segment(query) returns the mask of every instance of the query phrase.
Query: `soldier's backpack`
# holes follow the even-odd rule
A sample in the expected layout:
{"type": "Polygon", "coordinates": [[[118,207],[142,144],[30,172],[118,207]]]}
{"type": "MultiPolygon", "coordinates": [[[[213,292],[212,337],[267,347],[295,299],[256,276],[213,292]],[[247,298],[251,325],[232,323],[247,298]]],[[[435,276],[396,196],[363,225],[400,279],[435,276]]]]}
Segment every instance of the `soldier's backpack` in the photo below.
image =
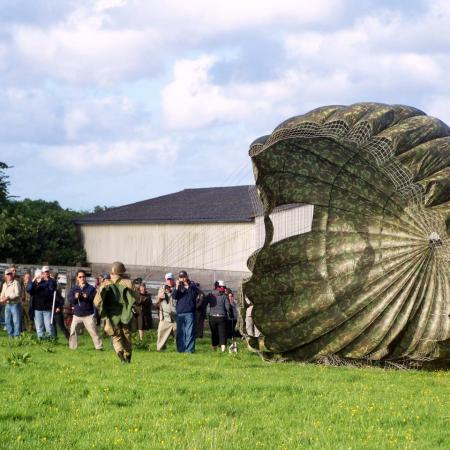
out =
{"type": "Polygon", "coordinates": [[[134,293],[130,288],[119,283],[110,283],[101,290],[100,295],[102,299],[99,311],[101,318],[109,319],[113,327],[118,325],[120,323],[127,325],[133,318],[133,307],[136,300],[134,293]]]}

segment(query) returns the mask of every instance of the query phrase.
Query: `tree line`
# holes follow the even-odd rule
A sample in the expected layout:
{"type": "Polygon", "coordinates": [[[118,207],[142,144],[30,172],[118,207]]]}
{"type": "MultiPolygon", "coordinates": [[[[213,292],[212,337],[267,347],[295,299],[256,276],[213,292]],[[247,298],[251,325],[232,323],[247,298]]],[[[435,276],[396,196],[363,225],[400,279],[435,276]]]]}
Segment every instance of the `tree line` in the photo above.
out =
{"type": "Polygon", "coordinates": [[[62,208],[57,201],[50,202],[42,200],[18,200],[9,194],[10,181],[6,171],[10,167],[5,163],[0,161],[0,263],[10,258],[14,263],[41,264],[45,262],[57,265],[77,265],[86,263],[86,254],[82,245],[78,230],[72,221],[78,216],[85,213],[62,208]]]}

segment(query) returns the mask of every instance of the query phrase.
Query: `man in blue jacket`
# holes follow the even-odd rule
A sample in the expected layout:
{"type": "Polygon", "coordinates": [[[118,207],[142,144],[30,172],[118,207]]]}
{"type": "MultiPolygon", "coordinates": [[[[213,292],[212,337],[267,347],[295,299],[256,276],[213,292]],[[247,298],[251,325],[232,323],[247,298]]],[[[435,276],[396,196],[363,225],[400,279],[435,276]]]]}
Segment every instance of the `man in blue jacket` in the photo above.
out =
{"type": "Polygon", "coordinates": [[[190,280],[186,271],[181,271],[177,280],[175,289],[173,289],[172,294],[173,299],[176,301],[176,315],[177,327],[176,344],[178,352],[193,353],[195,350],[195,320],[196,300],[199,292],[196,283],[190,280]]]}
{"type": "Polygon", "coordinates": [[[27,290],[32,297],[35,325],[38,339],[43,339],[47,336],[54,338],[56,337],[55,330],[51,319],[54,295],[57,288],[56,281],[50,277],[50,269],[48,266],[44,266],[41,270],[36,270],[33,281],[28,284],[27,290]]]}
{"type": "Polygon", "coordinates": [[[69,302],[74,309],[74,313],[70,331],[69,344],[69,348],[73,349],[77,349],[77,337],[76,328],[78,324],[82,323],[90,334],[96,350],[103,350],[102,341],[98,334],[96,326],[96,320],[94,314],[94,306],[93,302],[96,294],[96,289],[86,282],[86,273],[82,270],[78,270],[76,277],[76,283],[69,292],[69,302]]]}

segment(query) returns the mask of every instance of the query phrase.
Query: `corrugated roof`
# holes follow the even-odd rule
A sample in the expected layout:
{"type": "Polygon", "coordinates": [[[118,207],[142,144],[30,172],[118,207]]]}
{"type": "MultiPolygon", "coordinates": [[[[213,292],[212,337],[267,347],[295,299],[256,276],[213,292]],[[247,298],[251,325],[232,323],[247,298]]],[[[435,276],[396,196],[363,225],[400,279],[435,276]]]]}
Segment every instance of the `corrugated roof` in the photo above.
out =
{"type": "Polygon", "coordinates": [[[141,223],[193,223],[216,222],[251,222],[255,216],[254,208],[251,203],[258,197],[254,194],[255,186],[244,185],[240,186],[187,189],[174,193],[134,203],[79,217],[75,220],[75,224],[118,224],[141,223]]]}

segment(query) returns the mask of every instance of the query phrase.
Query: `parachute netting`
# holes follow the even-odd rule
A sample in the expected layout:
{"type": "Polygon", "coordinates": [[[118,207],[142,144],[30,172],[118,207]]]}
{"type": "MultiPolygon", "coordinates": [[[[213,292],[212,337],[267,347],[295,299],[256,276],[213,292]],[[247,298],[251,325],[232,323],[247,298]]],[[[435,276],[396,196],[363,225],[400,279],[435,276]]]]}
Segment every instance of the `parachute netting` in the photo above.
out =
{"type": "MultiPolygon", "coordinates": [[[[250,156],[265,150],[280,141],[298,138],[332,138],[342,142],[353,143],[369,156],[375,165],[384,172],[392,182],[399,195],[405,200],[408,210],[417,217],[418,221],[422,223],[426,234],[430,238],[430,242],[438,251],[439,257],[450,263],[450,243],[445,230],[445,220],[441,214],[428,211],[425,207],[425,192],[423,187],[415,183],[413,177],[408,168],[403,166],[396,157],[392,144],[387,138],[376,138],[370,139],[372,132],[369,122],[358,122],[352,129],[344,121],[333,121],[322,125],[317,123],[309,122],[303,123],[296,127],[288,128],[282,128],[274,132],[264,144],[259,143],[252,146],[250,152],[250,156]]],[[[256,216],[263,214],[263,205],[258,196],[258,191],[256,187],[250,186],[249,191],[256,216]]]]}

